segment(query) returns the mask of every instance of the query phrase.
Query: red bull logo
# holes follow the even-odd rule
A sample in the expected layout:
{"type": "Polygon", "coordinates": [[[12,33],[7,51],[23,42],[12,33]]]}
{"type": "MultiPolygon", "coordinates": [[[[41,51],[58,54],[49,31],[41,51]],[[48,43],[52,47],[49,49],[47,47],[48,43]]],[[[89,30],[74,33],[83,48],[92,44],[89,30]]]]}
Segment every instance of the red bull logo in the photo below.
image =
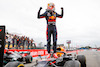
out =
{"type": "Polygon", "coordinates": [[[56,19],[56,17],[54,16],[50,16],[49,19],[56,19]]]}

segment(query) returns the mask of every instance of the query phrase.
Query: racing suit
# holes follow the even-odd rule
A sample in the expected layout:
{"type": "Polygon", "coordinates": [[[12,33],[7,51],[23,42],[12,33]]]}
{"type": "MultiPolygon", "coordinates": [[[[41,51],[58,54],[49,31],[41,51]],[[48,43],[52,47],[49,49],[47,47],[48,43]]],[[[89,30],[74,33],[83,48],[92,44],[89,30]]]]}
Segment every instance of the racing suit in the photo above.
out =
{"type": "Polygon", "coordinates": [[[42,8],[40,8],[40,10],[38,12],[38,18],[45,18],[47,22],[47,29],[46,33],[47,39],[47,49],[48,53],[50,53],[51,39],[51,33],[53,36],[53,49],[54,53],[56,53],[56,49],[57,41],[57,34],[56,23],[56,19],[57,17],[62,18],[63,16],[63,8],[61,8],[62,10],[61,15],[60,15],[54,11],[48,10],[47,10],[42,14],[40,16],[40,12],[42,8]]]}

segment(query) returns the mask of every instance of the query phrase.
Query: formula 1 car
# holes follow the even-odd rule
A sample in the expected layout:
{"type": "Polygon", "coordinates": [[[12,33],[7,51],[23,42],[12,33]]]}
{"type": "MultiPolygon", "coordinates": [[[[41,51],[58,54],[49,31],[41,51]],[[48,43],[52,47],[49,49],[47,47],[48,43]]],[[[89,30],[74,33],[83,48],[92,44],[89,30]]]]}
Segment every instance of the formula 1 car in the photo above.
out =
{"type": "Polygon", "coordinates": [[[12,61],[14,62],[9,62],[3,67],[25,67],[23,63],[18,61],[12,61]]]}
{"type": "MultiPolygon", "coordinates": [[[[3,62],[5,66],[8,62],[13,62],[14,65],[15,63],[16,66],[17,63],[22,62],[31,63],[32,61],[32,55],[31,57],[30,52],[18,52],[14,51],[16,52],[9,51],[9,53],[5,53],[4,56],[4,58],[3,62]],[[14,61],[18,61],[20,62],[16,62],[14,63],[14,61]],[[23,57],[23,55],[24,55],[24,56],[23,57]]],[[[10,65],[12,65],[11,63],[10,65]]]]}
{"type": "Polygon", "coordinates": [[[67,54],[66,51],[65,53],[63,49],[59,47],[58,49],[57,47],[57,55],[60,57],[56,59],[54,58],[52,58],[53,52],[50,59],[40,61],[36,61],[36,64],[32,67],[86,67],[86,59],[84,55],[80,55],[76,56],[77,55],[67,54]]]}

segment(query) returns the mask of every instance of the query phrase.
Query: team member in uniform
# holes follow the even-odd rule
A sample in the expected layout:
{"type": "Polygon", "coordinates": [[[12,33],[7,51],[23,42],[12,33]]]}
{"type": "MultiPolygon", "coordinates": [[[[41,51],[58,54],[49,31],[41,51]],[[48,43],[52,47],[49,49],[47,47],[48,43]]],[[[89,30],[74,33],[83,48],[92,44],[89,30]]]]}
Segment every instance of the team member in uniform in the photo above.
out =
{"type": "Polygon", "coordinates": [[[50,49],[51,43],[50,45],[51,41],[51,33],[53,36],[53,49],[54,53],[53,56],[54,58],[58,58],[56,52],[57,39],[57,35],[56,24],[56,19],[57,17],[62,18],[63,16],[63,8],[61,8],[62,11],[60,16],[59,14],[55,12],[55,7],[54,3],[48,3],[46,11],[42,14],[40,16],[40,12],[42,8],[41,6],[38,12],[38,18],[46,18],[47,24],[47,33],[46,31],[47,39],[47,48],[48,54],[47,58],[50,58],[51,54],[50,53],[50,49]]]}

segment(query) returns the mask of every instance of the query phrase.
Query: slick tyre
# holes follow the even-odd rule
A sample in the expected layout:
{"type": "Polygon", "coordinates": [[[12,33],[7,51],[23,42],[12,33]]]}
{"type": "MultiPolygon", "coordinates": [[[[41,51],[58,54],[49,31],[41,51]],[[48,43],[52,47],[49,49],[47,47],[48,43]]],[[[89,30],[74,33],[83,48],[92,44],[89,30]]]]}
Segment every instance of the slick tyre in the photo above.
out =
{"type": "Polygon", "coordinates": [[[24,67],[23,63],[16,61],[15,62],[11,62],[7,63],[4,67],[24,67]]]}
{"type": "Polygon", "coordinates": [[[76,60],[69,60],[71,61],[66,61],[63,67],[81,67],[80,62],[76,60]]]}
{"type": "Polygon", "coordinates": [[[78,54],[77,59],[81,64],[81,67],[86,67],[86,57],[83,55],[79,55],[78,54]]]}
{"type": "Polygon", "coordinates": [[[33,59],[32,56],[29,55],[25,57],[26,64],[27,63],[31,63],[33,59]]]}

